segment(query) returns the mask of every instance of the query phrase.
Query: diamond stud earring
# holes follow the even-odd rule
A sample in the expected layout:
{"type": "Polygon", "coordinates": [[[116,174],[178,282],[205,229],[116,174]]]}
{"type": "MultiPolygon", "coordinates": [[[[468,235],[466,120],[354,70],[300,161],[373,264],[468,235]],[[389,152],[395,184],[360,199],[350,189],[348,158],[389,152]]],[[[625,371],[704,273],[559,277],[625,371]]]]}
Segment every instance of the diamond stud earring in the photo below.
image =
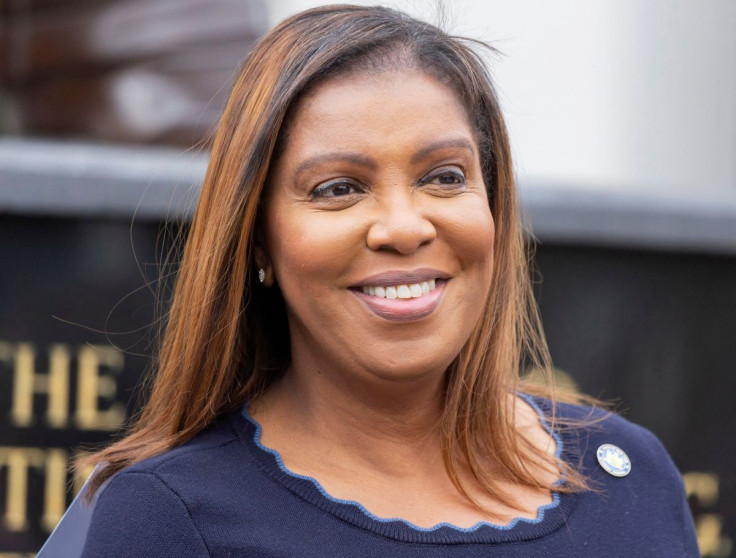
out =
{"type": "Polygon", "coordinates": [[[266,274],[264,268],[259,268],[258,273],[258,278],[260,283],[264,283],[266,274]]]}

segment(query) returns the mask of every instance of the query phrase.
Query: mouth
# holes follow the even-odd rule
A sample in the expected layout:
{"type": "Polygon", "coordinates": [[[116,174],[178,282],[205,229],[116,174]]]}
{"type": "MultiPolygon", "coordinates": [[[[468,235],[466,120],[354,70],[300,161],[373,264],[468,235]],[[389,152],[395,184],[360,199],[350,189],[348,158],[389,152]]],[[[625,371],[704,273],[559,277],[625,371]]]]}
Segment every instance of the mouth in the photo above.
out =
{"type": "Polygon", "coordinates": [[[446,285],[449,280],[449,276],[435,270],[421,270],[410,273],[384,273],[365,280],[362,284],[350,289],[371,313],[386,320],[396,322],[407,322],[416,321],[426,317],[433,313],[441,303],[446,285]]]}
{"type": "Polygon", "coordinates": [[[437,279],[431,279],[428,281],[424,281],[416,283],[412,283],[391,285],[366,285],[361,287],[362,292],[367,295],[387,299],[405,299],[419,298],[430,293],[437,288],[437,279]]]}

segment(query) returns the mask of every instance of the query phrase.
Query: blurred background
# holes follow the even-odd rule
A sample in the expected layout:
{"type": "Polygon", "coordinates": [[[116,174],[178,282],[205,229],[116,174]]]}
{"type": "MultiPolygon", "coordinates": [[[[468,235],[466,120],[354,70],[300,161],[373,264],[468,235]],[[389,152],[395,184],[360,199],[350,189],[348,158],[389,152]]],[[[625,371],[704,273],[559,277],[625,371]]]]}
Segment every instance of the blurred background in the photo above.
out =
{"type": "MultiPolygon", "coordinates": [[[[619,412],[654,431],[664,442],[684,476],[704,556],[732,557],[736,530],[736,168],[736,3],[732,0],[446,0],[386,2],[461,35],[488,40],[501,53],[488,56],[507,118],[527,221],[537,239],[536,289],[552,354],[561,377],[594,396],[616,400],[619,412]]],[[[215,128],[233,75],[257,38],[288,14],[320,3],[304,0],[0,0],[0,511],[0,558],[34,555],[59,519],[81,481],[66,471],[73,450],[110,441],[137,406],[135,389],[151,357],[158,277],[169,270],[160,263],[177,254],[170,239],[186,229],[208,159],[207,142],[215,128]]]]}

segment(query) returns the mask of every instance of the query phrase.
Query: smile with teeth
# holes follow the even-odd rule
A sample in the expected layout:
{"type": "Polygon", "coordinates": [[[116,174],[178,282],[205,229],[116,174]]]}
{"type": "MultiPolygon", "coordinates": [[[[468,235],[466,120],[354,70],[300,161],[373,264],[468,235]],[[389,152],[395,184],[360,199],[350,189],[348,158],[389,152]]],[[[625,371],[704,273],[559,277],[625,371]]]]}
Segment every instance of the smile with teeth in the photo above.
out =
{"type": "Polygon", "coordinates": [[[417,283],[383,286],[363,286],[361,291],[365,294],[381,298],[392,299],[405,299],[418,298],[432,292],[436,287],[436,279],[417,283]]]}

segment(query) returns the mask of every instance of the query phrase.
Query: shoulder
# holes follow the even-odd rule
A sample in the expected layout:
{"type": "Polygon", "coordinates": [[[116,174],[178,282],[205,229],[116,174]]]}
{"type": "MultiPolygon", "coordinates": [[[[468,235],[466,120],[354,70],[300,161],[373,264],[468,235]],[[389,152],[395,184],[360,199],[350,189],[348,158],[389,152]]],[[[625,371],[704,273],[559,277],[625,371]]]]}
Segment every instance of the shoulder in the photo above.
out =
{"type": "Polygon", "coordinates": [[[137,473],[151,473],[158,476],[167,477],[192,470],[197,466],[207,466],[216,461],[214,457],[224,458],[237,447],[239,439],[237,426],[239,413],[230,413],[217,418],[215,422],[182,445],[161,454],[137,463],[123,470],[119,475],[137,473]]]}
{"type": "Polygon", "coordinates": [[[553,403],[548,400],[536,398],[534,400],[556,437],[562,459],[589,479],[593,489],[600,488],[602,493],[610,494],[620,490],[661,498],[657,503],[680,506],[679,498],[672,499],[683,491],[683,478],[662,443],[651,431],[616,414],[599,408],[562,403],[553,403]],[[606,469],[606,464],[615,466],[613,472],[606,469]]]}
{"type": "Polygon", "coordinates": [[[209,556],[209,552],[185,502],[164,482],[151,472],[125,472],[115,476],[100,495],[96,503],[84,549],[83,556],[163,556],[167,555],[186,556],[209,556]]]}
{"type": "Polygon", "coordinates": [[[213,490],[211,485],[226,479],[243,466],[245,456],[242,443],[245,419],[240,412],[233,412],[218,417],[212,424],[185,443],[168,451],[129,466],[115,475],[101,493],[100,499],[104,495],[108,497],[116,492],[115,486],[122,482],[131,483],[138,479],[144,482],[150,482],[143,479],[155,479],[176,493],[185,496],[188,492],[203,484],[209,484],[208,490],[213,490]]]}
{"type": "MultiPolygon", "coordinates": [[[[681,481],[679,473],[662,443],[651,431],[612,412],[587,406],[558,403],[555,407],[555,418],[558,430],[565,434],[565,438],[584,454],[595,454],[600,445],[609,444],[622,449],[639,468],[643,468],[642,472],[651,472],[660,474],[664,471],[681,481]]],[[[547,408],[551,408],[549,402],[547,408]]]]}
{"type": "MultiPolygon", "coordinates": [[[[580,495],[576,515],[584,519],[601,537],[601,526],[609,526],[608,530],[614,533],[629,532],[634,543],[641,537],[638,548],[664,548],[676,542],[680,549],[676,555],[698,556],[694,525],[685,494],[682,476],[660,440],[649,430],[613,413],[589,407],[557,403],[555,407],[556,431],[563,445],[563,458],[589,480],[591,491],[580,495]],[[599,452],[603,462],[620,474],[609,472],[598,459],[599,452]],[[627,466],[621,467],[621,450],[624,454],[623,459],[629,461],[627,466]],[[605,448],[611,446],[615,448],[612,454],[606,453],[605,448]]],[[[543,408],[548,412],[552,407],[550,402],[542,402],[543,408]]]]}
{"type": "Polygon", "coordinates": [[[244,457],[239,439],[237,413],[218,418],[215,423],[188,442],[163,454],[137,463],[116,474],[100,491],[95,506],[85,548],[85,556],[160,556],[164,555],[189,556],[209,556],[208,545],[202,533],[202,528],[212,511],[203,507],[202,503],[215,502],[228,496],[230,479],[243,469],[244,457]]]}
{"type": "Polygon", "coordinates": [[[184,498],[192,491],[204,484],[208,484],[208,490],[212,490],[214,485],[230,476],[235,468],[242,466],[243,458],[237,424],[237,413],[231,413],[220,417],[212,424],[187,442],[166,452],[134,464],[124,469],[115,475],[101,493],[100,499],[113,497],[120,492],[119,486],[125,483],[127,491],[137,483],[148,485],[153,481],[168,488],[174,493],[184,498]]]}

